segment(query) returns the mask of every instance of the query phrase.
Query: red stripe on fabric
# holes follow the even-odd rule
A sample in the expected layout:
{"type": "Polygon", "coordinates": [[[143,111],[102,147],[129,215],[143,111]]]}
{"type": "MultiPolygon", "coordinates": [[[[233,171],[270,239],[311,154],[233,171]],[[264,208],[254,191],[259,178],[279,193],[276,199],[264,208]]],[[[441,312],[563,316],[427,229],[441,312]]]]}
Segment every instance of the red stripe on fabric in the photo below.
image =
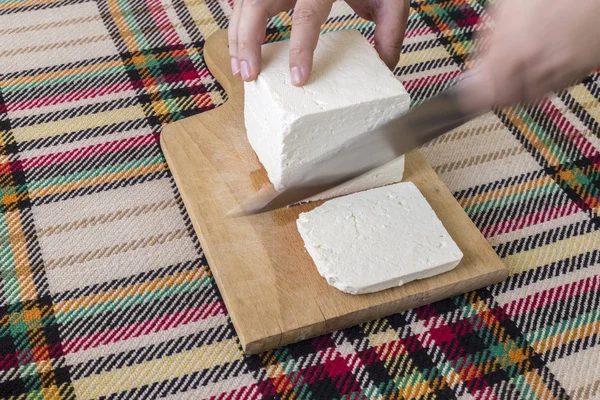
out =
{"type": "Polygon", "coordinates": [[[218,395],[214,395],[209,398],[211,400],[244,400],[257,398],[257,396],[259,393],[259,386],[255,384],[251,384],[253,385],[244,386],[237,388],[232,391],[228,392],[224,392],[218,395]]]}
{"type": "Polygon", "coordinates": [[[592,143],[584,137],[581,133],[565,116],[552,102],[548,101],[540,106],[541,109],[550,120],[552,120],[564,135],[563,136],[569,139],[582,153],[587,158],[597,157],[599,153],[592,143]]]}
{"type": "Polygon", "coordinates": [[[6,371],[10,369],[25,366],[32,363],[38,363],[42,361],[59,358],[64,354],[61,342],[42,346],[37,346],[32,349],[28,349],[24,351],[18,351],[14,353],[6,353],[0,357],[0,371],[6,371]]]}
{"type": "Polygon", "coordinates": [[[574,202],[569,201],[568,203],[552,208],[529,214],[516,218],[507,220],[481,228],[481,231],[486,238],[490,238],[494,236],[511,232],[541,223],[574,214],[580,210],[579,206],[574,202]]]}
{"type": "Polygon", "coordinates": [[[169,46],[174,46],[181,45],[182,43],[174,26],[170,20],[161,0],[146,0],[147,8],[154,21],[156,26],[169,46]]]}
{"type": "Polygon", "coordinates": [[[133,85],[129,82],[125,82],[123,83],[115,84],[84,90],[77,90],[67,93],[33,99],[25,101],[7,104],[7,109],[12,112],[38,108],[48,106],[93,98],[118,93],[129,90],[133,90],[133,85]]]}
{"type": "Polygon", "coordinates": [[[110,330],[91,335],[82,336],[72,340],[63,342],[63,350],[65,354],[71,353],[75,353],[100,346],[123,341],[128,339],[171,329],[211,317],[225,314],[224,306],[222,302],[213,302],[208,304],[142,322],[143,323],[134,324],[113,330],[110,330]]]}
{"type": "Polygon", "coordinates": [[[546,306],[552,303],[586,293],[600,290],[600,277],[594,276],[578,281],[539,292],[503,305],[504,312],[511,318],[521,315],[546,306]]]}
{"type": "Polygon", "coordinates": [[[111,142],[102,143],[65,152],[59,153],[55,153],[21,160],[19,163],[15,162],[16,168],[14,171],[19,171],[47,166],[54,164],[67,162],[86,158],[94,155],[110,153],[157,143],[159,140],[159,136],[156,132],[151,134],[143,135],[111,142]]]}
{"type": "Polygon", "coordinates": [[[447,72],[435,75],[431,75],[411,80],[406,80],[402,82],[406,89],[410,90],[422,87],[424,86],[433,85],[450,81],[454,79],[460,75],[461,71],[455,71],[451,72],[447,72]]]}
{"type": "MultiPolygon", "coordinates": [[[[374,349],[378,356],[380,360],[392,359],[396,358],[400,355],[405,353],[402,343],[398,340],[393,340],[388,342],[381,345],[375,347],[374,349]]],[[[355,357],[361,362],[359,363],[363,364],[363,361],[361,357],[355,357]]]]}
{"type": "Polygon", "coordinates": [[[499,400],[499,398],[495,395],[493,391],[493,387],[486,387],[484,391],[481,393],[475,393],[476,397],[482,400],[499,400]]]}
{"type": "Polygon", "coordinates": [[[434,33],[432,29],[431,28],[427,26],[428,27],[421,27],[417,29],[407,29],[405,34],[405,38],[410,38],[424,35],[428,34],[432,34],[434,33]]]}

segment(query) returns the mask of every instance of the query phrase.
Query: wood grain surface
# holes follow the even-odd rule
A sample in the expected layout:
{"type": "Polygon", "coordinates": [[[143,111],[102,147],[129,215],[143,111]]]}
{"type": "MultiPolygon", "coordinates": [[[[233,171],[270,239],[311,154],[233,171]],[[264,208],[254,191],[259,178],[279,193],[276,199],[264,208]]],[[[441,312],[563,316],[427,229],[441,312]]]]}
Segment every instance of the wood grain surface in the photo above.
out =
{"type": "Polygon", "coordinates": [[[219,31],[208,39],[205,46],[205,56],[209,69],[228,93],[228,100],[219,108],[167,125],[162,131],[161,145],[243,348],[246,353],[253,354],[419,306],[501,281],[508,276],[507,269],[452,195],[422,156],[416,150],[406,156],[405,180],[414,182],[424,195],[464,254],[463,260],[453,271],[377,293],[355,296],[343,293],[328,285],[318,273],[304,246],[295,224],[298,214],[312,209],[321,203],[310,203],[255,216],[230,218],[225,215],[256,191],[271,185],[265,172],[247,141],[243,118],[243,83],[230,74],[226,32],[219,31]]]}

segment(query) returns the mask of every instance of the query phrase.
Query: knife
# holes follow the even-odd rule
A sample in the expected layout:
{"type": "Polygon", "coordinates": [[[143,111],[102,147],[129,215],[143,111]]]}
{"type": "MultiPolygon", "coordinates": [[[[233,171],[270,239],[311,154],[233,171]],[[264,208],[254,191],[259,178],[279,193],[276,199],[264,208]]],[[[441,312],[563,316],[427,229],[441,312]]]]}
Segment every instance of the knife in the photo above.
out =
{"type": "Polygon", "coordinates": [[[470,73],[466,79],[428,100],[412,108],[407,112],[368,133],[355,138],[334,153],[320,159],[301,175],[294,177],[293,182],[281,192],[259,193],[243,202],[235,212],[230,212],[230,215],[249,215],[262,213],[299,203],[364,174],[460,126],[488,110],[479,109],[467,110],[462,106],[461,95],[464,91],[463,83],[474,74],[470,73]]]}

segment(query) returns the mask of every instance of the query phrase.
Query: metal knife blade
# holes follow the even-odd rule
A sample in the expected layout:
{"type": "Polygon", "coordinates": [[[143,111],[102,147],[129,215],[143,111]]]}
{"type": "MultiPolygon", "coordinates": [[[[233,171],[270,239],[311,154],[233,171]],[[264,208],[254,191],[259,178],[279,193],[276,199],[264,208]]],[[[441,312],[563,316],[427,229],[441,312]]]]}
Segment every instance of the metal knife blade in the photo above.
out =
{"type": "Polygon", "coordinates": [[[411,109],[406,113],[366,134],[359,136],[334,153],[322,158],[313,164],[310,169],[292,179],[293,183],[281,192],[265,195],[259,193],[240,205],[241,214],[248,215],[266,212],[298,203],[364,174],[462,125],[483,112],[465,112],[459,103],[460,83],[411,109]]]}

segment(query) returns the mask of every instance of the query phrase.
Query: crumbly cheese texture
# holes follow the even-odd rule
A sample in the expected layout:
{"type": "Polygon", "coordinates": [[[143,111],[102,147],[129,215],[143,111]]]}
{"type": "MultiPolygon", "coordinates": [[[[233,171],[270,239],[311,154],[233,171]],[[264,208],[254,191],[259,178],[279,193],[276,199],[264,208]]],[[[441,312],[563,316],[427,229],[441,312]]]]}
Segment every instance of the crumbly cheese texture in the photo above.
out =
{"type": "MultiPolygon", "coordinates": [[[[245,123],[249,141],[265,168],[271,181],[277,190],[282,190],[293,181],[295,174],[301,174],[316,160],[334,152],[354,137],[369,133],[376,127],[405,112],[409,108],[410,98],[403,86],[381,60],[374,49],[358,31],[348,30],[329,33],[321,36],[314,57],[313,73],[309,82],[302,87],[295,87],[290,84],[289,61],[289,40],[262,45],[263,66],[259,77],[253,82],[245,83],[245,123]]],[[[402,156],[372,172],[312,199],[329,198],[401,181],[405,162],[402,156]]]]}
{"type": "Polygon", "coordinates": [[[329,284],[344,292],[355,294],[375,292],[446,272],[456,267],[464,256],[417,187],[411,181],[369,190],[330,200],[309,212],[301,213],[297,221],[298,230],[319,272],[329,284]]]}

